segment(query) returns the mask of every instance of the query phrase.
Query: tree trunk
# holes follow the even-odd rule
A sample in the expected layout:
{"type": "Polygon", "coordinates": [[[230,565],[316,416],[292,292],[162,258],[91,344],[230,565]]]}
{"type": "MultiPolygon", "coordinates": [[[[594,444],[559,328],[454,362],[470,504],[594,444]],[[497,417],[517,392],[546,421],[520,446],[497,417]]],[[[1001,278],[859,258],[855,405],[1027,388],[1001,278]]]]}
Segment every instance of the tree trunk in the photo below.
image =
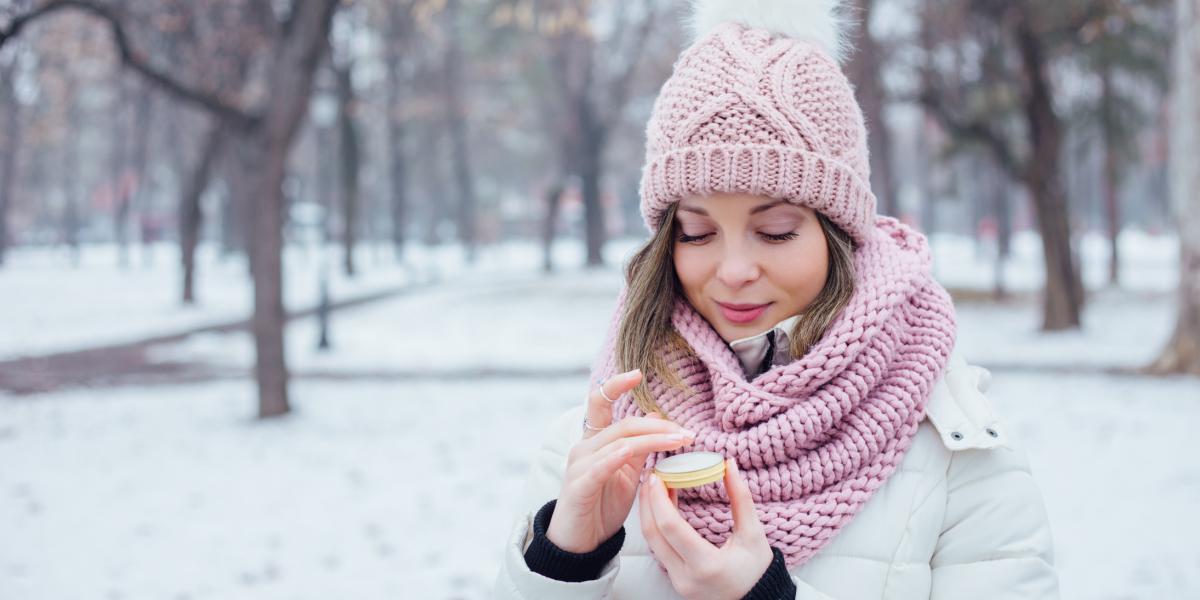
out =
{"type": "Polygon", "coordinates": [[[398,118],[394,117],[389,120],[388,134],[388,141],[391,183],[390,196],[391,238],[395,256],[398,261],[404,261],[404,245],[406,241],[406,230],[408,217],[407,210],[407,164],[404,149],[405,128],[398,118]]]}
{"type": "Polygon", "coordinates": [[[222,146],[224,138],[224,131],[219,122],[213,125],[202,147],[200,156],[184,188],[179,210],[180,226],[180,248],[183,276],[182,303],[191,305],[195,303],[194,281],[195,277],[195,254],[199,239],[203,214],[200,200],[209,180],[213,164],[222,146]]]}
{"type": "Polygon", "coordinates": [[[446,8],[447,30],[447,52],[445,60],[445,88],[447,125],[449,129],[453,159],[454,177],[458,192],[457,223],[458,236],[465,249],[467,261],[472,264],[477,258],[476,203],[472,170],[470,161],[465,98],[462,90],[463,74],[462,40],[459,22],[459,0],[447,0],[446,8]]]}
{"type": "Polygon", "coordinates": [[[545,197],[546,212],[543,224],[543,272],[548,273],[553,272],[553,247],[555,236],[555,232],[561,205],[561,200],[565,190],[565,183],[561,179],[556,181],[547,189],[545,197]]]}
{"type": "Polygon", "coordinates": [[[601,167],[598,149],[589,148],[581,157],[580,181],[581,185],[581,194],[584,207],[586,248],[586,266],[591,267],[603,266],[602,250],[605,240],[605,223],[601,198],[601,167]]]}
{"type": "Polygon", "coordinates": [[[21,144],[22,133],[21,120],[21,107],[14,93],[11,76],[6,71],[4,84],[4,119],[3,150],[0,156],[0,265],[4,264],[9,243],[8,226],[8,218],[17,172],[17,161],[21,144]]]}
{"type": "Polygon", "coordinates": [[[336,183],[336,159],[334,155],[336,148],[334,133],[332,126],[315,125],[317,141],[317,148],[315,154],[318,163],[315,170],[316,185],[322,218],[320,242],[323,248],[332,242],[336,236],[333,230],[333,213],[336,207],[335,195],[336,183]]]}
{"type": "Polygon", "coordinates": [[[1008,294],[1006,289],[1005,270],[1009,253],[1010,223],[1009,183],[1007,179],[1007,174],[993,164],[982,165],[988,174],[991,199],[991,211],[995,226],[996,244],[994,271],[993,297],[997,300],[1004,300],[1008,294]]]}
{"type": "Polygon", "coordinates": [[[1200,169],[1196,169],[1195,158],[1200,151],[1200,3],[1195,0],[1177,0],[1174,92],[1174,115],[1171,141],[1171,199],[1178,217],[1178,233],[1181,244],[1177,318],[1174,332],[1169,342],[1148,370],[1157,374],[1186,373],[1200,376],[1200,191],[1200,169]]]}
{"type": "MultiPolygon", "coordinates": [[[[66,140],[64,145],[63,180],[65,205],[62,217],[63,239],[68,247],[73,265],[78,266],[80,262],[80,246],[78,238],[81,218],[80,181],[79,137],[76,136],[66,140]]],[[[72,99],[68,108],[68,118],[70,131],[79,133],[82,123],[79,105],[75,102],[77,86],[68,74],[67,92],[63,96],[72,99]]]]}
{"type": "Polygon", "coordinates": [[[286,158],[286,149],[270,143],[269,136],[257,129],[249,132],[239,132],[234,138],[236,160],[233,167],[238,172],[234,177],[248,183],[247,195],[238,200],[251,206],[248,228],[255,233],[248,248],[254,291],[254,306],[252,326],[256,352],[255,372],[259,388],[259,418],[265,418],[285,414],[290,410],[287,391],[288,377],[284,351],[284,328],[286,320],[283,301],[282,252],[283,203],[282,184],[286,158]]]}
{"type": "Polygon", "coordinates": [[[116,73],[116,94],[114,102],[109,111],[111,129],[109,174],[111,197],[113,204],[113,217],[114,235],[118,248],[118,264],[123,268],[128,266],[129,240],[130,199],[125,184],[125,174],[127,166],[127,148],[129,136],[129,122],[127,118],[128,88],[123,72],[116,73]]]}
{"type": "Polygon", "coordinates": [[[388,28],[389,38],[387,42],[387,92],[386,96],[387,134],[391,183],[390,192],[391,238],[396,261],[402,261],[407,228],[407,162],[404,147],[407,130],[401,114],[403,98],[401,94],[403,84],[400,74],[400,66],[404,60],[401,45],[409,34],[408,21],[405,6],[393,2],[388,4],[388,28]]]}
{"type": "Polygon", "coordinates": [[[1118,170],[1120,168],[1113,129],[1116,125],[1113,104],[1113,93],[1111,81],[1112,69],[1106,64],[1101,67],[1100,79],[1102,88],[1101,103],[1101,130],[1104,148],[1104,192],[1107,232],[1110,246],[1109,283],[1114,287],[1119,285],[1119,247],[1118,242],[1121,223],[1118,196],[1120,182],[1118,170]]]}
{"type": "Polygon", "coordinates": [[[584,207],[586,255],[586,267],[598,267],[604,264],[602,251],[606,238],[606,226],[601,195],[601,189],[604,161],[604,151],[607,141],[607,131],[601,128],[594,109],[593,100],[588,94],[580,94],[576,100],[576,112],[581,134],[580,144],[581,148],[576,164],[580,179],[582,200],[584,207]]]}
{"type": "MultiPolygon", "coordinates": [[[[136,113],[137,122],[130,167],[136,178],[134,184],[126,201],[135,215],[144,216],[148,211],[147,200],[148,196],[147,158],[150,134],[154,129],[154,94],[146,83],[139,83],[138,88],[138,99],[136,113]]],[[[141,256],[144,265],[149,265],[153,258],[145,228],[140,228],[141,256]]]]}
{"type": "Polygon", "coordinates": [[[1041,235],[1045,265],[1045,286],[1043,296],[1043,330],[1050,331],[1077,328],[1081,325],[1081,313],[1084,299],[1082,281],[1071,248],[1071,233],[1068,210],[1060,176],[1061,123],[1053,108],[1049,87],[1045,77],[1045,57],[1039,41],[1025,14],[1017,26],[1017,40],[1028,87],[1025,104],[1025,113],[1033,154],[1025,172],[1025,181],[1034,200],[1041,235]]]}
{"type": "MultiPolygon", "coordinates": [[[[423,138],[425,151],[421,159],[424,165],[422,172],[428,187],[427,193],[436,198],[449,198],[450,194],[448,181],[449,177],[444,168],[446,155],[443,138],[434,125],[425,126],[423,138]]],[[[442,237],[442,225],[450,219],[447,203],[443,202],[427,203],[428,224],[425,228],[425,236],[424,243],[429,246],[438,245],[445,241],[442,237]]]]}
{"type": "Polygon", "coordinates": [[[346,275],[352,277],[356,274],[354,255],[356,240],[360,195],[359,177],[361,164],[358,129],[355,120],[355,107],[356,101],[352,85],[350,65],[335,69],[339,107],[338,115],[340,166],[340,196],[343,213],[343,223],[342,238],[344,251],[343,268],[346,275]]]}

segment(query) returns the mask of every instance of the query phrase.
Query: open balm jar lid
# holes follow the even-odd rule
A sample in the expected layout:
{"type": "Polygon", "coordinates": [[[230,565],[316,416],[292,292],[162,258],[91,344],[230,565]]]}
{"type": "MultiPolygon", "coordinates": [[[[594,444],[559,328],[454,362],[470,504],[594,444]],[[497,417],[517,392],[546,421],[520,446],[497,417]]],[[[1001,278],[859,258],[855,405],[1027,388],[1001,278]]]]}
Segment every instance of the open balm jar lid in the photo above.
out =
{"type": "Polygon", "coordinates": [[[657,462],[654,468],[654,472],[664,483],[669,488],[689,488],[696,487],[722,479],[725,472],[725,457],[717,452],[705,451],[696,451],[677,454],[663,459],[657,462]]]}

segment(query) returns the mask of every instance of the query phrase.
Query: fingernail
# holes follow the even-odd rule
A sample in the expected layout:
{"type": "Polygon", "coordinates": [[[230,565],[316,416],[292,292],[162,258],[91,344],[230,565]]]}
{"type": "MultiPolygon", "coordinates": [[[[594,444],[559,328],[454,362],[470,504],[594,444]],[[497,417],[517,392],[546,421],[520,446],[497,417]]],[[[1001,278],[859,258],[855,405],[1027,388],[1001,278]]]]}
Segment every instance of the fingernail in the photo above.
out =
{"type": "Polygon", "coordinates": [[[659,479],[656,474],[652,473],[649,478],[649,483],[652,485],[656,485],[659,483],[659,479]]]}
{"type": "Polygon", "coordinates": [[[634,379],[640,373],[640,369],[634,369],[623,374],[622,379],[626,381],[634,379]]]}

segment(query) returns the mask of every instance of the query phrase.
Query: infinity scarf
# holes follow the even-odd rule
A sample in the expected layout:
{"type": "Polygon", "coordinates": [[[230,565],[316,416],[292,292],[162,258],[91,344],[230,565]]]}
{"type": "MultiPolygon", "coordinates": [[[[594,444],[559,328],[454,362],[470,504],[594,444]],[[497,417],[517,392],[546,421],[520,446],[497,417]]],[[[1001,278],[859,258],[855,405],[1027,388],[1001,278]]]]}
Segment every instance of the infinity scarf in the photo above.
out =
{"type": "MultiPolygon", "coordinates": [[[[916,433],[932,389],[946,365],[955,340],[955,312],[948,292],[931,277],[931,255],[925,236],[890,217],[879,216],[871,236],[854,251],[855,290],[848,304],[806,354],[786,364],[777,365],[749,381],[730,347],[684,297],[675,301],[672,324],[692,350],[664,357],[667,365],[693,390],[685,393],[648,372],[645,383],[667,418],[697,433],[696,441],[682,451],[711,450],[735,458],[752,495],[769,543],[782,551],[789,568],[806,563],[848,523],[897,468],[916,433]]],[[[719,547],[731,534],[733,519],[723,481],[677,491],[680,514],[706,539],[719,547]]],[[[615,338],[628,289],[621,290],[604,347],[592,368],[592,382],[616,374],[615,338]]],[[[645,415],[628,392],[614,403],[614,420],[645,415]]],[[[647,457],[646,470],[674,452],[656,452],[647,457]]]]}

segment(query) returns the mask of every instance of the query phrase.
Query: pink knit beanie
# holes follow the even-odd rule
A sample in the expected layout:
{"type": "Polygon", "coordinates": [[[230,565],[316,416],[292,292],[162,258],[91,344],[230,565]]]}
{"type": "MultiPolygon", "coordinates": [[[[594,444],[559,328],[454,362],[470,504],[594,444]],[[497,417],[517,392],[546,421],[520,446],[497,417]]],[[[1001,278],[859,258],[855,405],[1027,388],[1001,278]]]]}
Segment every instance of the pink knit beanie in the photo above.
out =
{"type": "Polygon", "coordinates": [[[787,200],[819,211],[862,244],[874,231],[876,199],[870,188],[868,149],[864,120],[850,84],[838,65],[846,53],[844,10],[838,0],[694,0],[692,25],[696,41],[679,56],[656,101],[647,128],[646,156],[640,185],[642,218],[652,233],[657,230],[667,206],[689,196],[726,192],[749,193],[787,200]]]}

